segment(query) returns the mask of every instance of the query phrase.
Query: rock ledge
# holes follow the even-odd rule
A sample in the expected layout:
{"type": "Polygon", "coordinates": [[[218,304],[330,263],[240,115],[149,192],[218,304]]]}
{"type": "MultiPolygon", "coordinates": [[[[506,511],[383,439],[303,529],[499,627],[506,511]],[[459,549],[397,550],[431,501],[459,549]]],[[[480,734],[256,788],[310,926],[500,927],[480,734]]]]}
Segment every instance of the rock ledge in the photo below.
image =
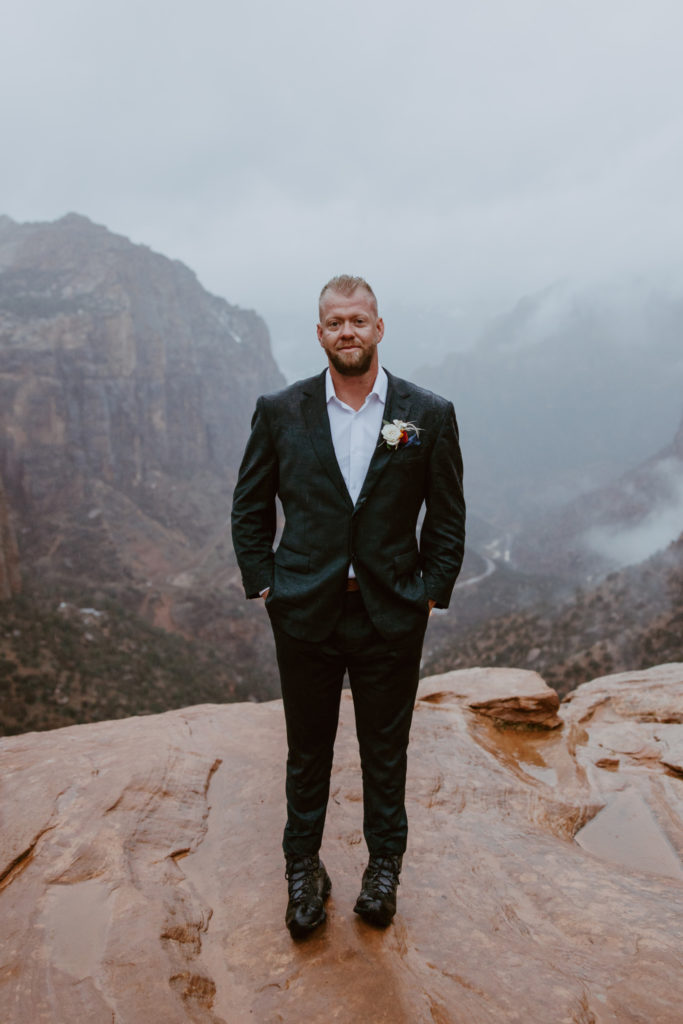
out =
{"type": "Polygon", "coordinates": [[[395,922],[385,933],[368,927],[351,912],[365,860],[361,828],[361,787],[350,697],[344,695],[323,857],[334,882],[326,925],[304,943],[292,943],[283,925],[286,891],[279,843],[282,824],[285,738],[280,704],[205,705],[158,715],[13,737],[0,741],[3,819],[0,834],[0,909],[4,928],[0,965],[0,1020],[13,1024],[157,1024],[271,1022],[431,1024],[680,1024],[683,1001],[683,770],[683,665],[670,665],[586,683],[558,708],[533,673],[485,669],[447,674],[421,683],[410,752],[409,793],[410,835],[395,922]],[[563,728],[523,729],[520,717],[534,724],[561,720],[563,728]]]}

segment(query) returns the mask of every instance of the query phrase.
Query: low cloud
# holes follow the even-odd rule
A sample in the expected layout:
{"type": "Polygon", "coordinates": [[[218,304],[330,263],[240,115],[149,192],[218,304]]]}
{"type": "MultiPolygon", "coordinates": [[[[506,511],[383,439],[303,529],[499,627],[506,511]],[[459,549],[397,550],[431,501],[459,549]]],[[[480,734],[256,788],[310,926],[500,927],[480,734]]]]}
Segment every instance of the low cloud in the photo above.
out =
{"type": "Polygon", "coordinates": [[[683,463],[676,459],[667,459],[657,466],[653,475],[653,494],[665,493],[666,497],[657,501],[656,506],[636,525],[621,529],[617,524],[592,528],[585,535],[585,541],[588,547],[620,567],[639,563],[665,548],[683,533],[683,463]]]}

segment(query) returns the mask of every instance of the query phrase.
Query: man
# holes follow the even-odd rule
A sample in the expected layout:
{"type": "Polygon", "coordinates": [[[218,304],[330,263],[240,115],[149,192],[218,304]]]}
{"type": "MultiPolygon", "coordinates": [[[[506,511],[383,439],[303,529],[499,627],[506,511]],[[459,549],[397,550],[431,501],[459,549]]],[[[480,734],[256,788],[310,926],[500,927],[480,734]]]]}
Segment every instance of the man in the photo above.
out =
{"type": "Polygon", "coordinates": [[[385,332],[373,291],[363,279],[344,275],[332,279],[321,291],[317,335],[329,363],[324,373],[259,399],[234,495],[233,542],[248,598],[264,597],[275,639],[287,730],[287,821],[283,838],[289,893],[286,922],[293,937],[304,937],[325,919],[324,903],[332,885],[319,855],[326,811],[343,676],[348,671],[354,706],[363,777],[364,833],[370,856],[354,910],[367,921],[382,928],[392,921],[407,832],[404,802],[408,742],[425,628],[432,606],[447,607],[463,556],[465,511],[457,427],[452,403],[388,373],[379,365],[377,348],[385,332]],[[276,494],[285,512],[283,534],[275,552],[276,494]],[[416,526],[423,502],[427,507],[418,545],[416,526]]]}

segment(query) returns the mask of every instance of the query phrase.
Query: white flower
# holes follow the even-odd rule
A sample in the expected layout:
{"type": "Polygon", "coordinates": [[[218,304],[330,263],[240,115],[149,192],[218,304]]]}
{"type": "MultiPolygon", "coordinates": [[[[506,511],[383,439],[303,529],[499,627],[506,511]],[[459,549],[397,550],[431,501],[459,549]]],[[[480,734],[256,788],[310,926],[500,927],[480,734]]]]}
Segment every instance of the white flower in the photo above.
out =
{"type": "Polygon", "coordinates": [[[385,421],[381,431],[381,435],[382,441],[391,449],[396,451],[398,448],[414,444],[420,445],[419,436],[421,428],[417,427],[414,423],[394,419],[392,423],[385,421]]]}
{"type": "Polygon", "coordinates": [[[381,435],[388,447],[394,448],[398,446],[404,427],[404,426],[400,421],[396,420],[392,423],[386,423],[382,428],[381,435]]]}

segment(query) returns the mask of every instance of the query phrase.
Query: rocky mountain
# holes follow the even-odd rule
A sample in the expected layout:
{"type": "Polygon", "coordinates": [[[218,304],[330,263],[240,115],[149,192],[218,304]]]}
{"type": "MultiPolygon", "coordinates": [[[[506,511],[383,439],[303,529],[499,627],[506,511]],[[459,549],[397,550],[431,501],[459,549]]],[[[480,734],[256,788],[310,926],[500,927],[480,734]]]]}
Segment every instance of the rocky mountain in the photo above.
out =
{"type": "MultiPolygon", "coordinates": [[[[19,224],[0,216],[0,732],[11,733],[165,710],[201,701],[267,699],[279,693],[272,638],[260,603],[245,602],[230,542],[228,518],[232,490],[256,396],[284,383],[271,354],[267,330],[259,317],[206,292],[188,268],[71,214],[52,224],[19,224]]],[[[596,301],[572,302],[553,290],[526,302],[491,326],[478,351],[454,356],[431,383],[441,392],[453,388],[461,419],[470,515],[466,565],[450,613],[432,618],[425,647],[424,671],[484,664],[541,668],[561,692],[597,674],[681,657],[678,546],[671,547],[664,561],[599,581],[624,564],[623,551],[640,553],[637,561],[679,535],[683,516],[683,425],[672,443],[617,481],[543,516],[530,516],[539,479],[552,490],[565,470],[574,481],[581,458],[591,472],[634,459],[667,420],[674,400],[680,417],[680,306],[670,295],[642,298],[619,317],[596,301]],[[538,447],[542,435],[558,467],[549,472],[538,447]],[[483,478],[490,482],[492,502],[481,501],[483,478]],[[648,411],[635,419],[634,402],[648,411]]]]}
{"type": "Polygon", "coordinates": [[[361,781],[350,696],[344,694],[323,855],[333,882],[326,923],[304,943],[293,943],[284,925],[286,893],[281,848],[285,734],[280,702],[193,707],[156,716],[76,727],[0,740],[0,776],[3,781],[3,827],[0,833],[0,900],[4,936],[0,956],[0,1019],[15,1024],[105,1024],[282,1022],[320,1024],[514,1024],[637,1024],[679,1024],[683,992],[680,956],[683,934],[683,664],[588,682],[561,704],[536,673],[496,669],[456,672],[423,681],[418,696],[409,757],[408,811],[411,825],[394,923],[385,933],[375,930],[352,913],[366,859],[362,838],[361,781]]]}
{"type": "Polygon", "coordinates": [[[596,675],[645,667],[661,661],[683,660],[683,422],[670,445],[613,483],[582,496],[566,506],[532,520],[517,532],[493,538],[480,528],[471,542],[483,555],[487,568],[458,584],[451,611],[431,622],[425,645],[424,672],[434,672],[474,665],[534,667],[562,694],[596,675]]]}
{"type": "Polygon", "coordinates": [[[115,509],[117,517],[148,524],[147,545],[176,550],[188,544],[204,549],[226,517],[225,496],[230,493],[257,393],[280,386],[283,380],[272,358],[266,327],[256,314],[237,308],[205,292],[189,269],[72,214],[51,225],[15,225],[4,218],[0,223],[0,363],[3,477],[14,507],[22,514],[22,530],[38,521],[51,524],[38,532],[43,541],[31,561],[46,555],[55,564],[56,523],[76,519],[109,536],[110,557],[131,569],[157,569],[153,555],[127,550],[124,526],[103,531],[99,520],[115,509]]]}
{"type": "MultiPolygon", "coordinates": [[[[232,489],[257,395],[282,385],[283,379],[271,355],[268,332],[261,318],[206,292],[189,269],[73,214],[51,224],[18,224],[0,217],[0,471],[14,524],[28,594],[36,591],[41,616],[49,611],[40,601],[50,595],[52,613],[62,600],[84,607],[110,600],[148,625],[161,627],[190,641],[207,638],[230,656],[222,674],[240,687],[249,662],[239,644],[256,628],[253,614],[245,611],[229,537],[228,521],[232,489]]],[[[11,662],[18,646],[5,644],[4,657],[11,662]]]]}
{"type": "Polygon", "coordinates": [[[568,504],[528,521],[516,535],[511,546],[512,563],[524,571],[560,574],[581,583],[589,582],[612,570],[641,562],[676,539],[683,527],[683,419],[672,442],[615,480],[577,498],[568,504]]]}
{"type": "Polygon", "coordinates": [[[596,489],[649,457],[670,439],[680,418],[683,389],[683,341],[681,334],[683,299],[679,293],[632,282],[627,286],[578,290],[565,282],[521,299],[515,306],[490,321],[470,351],[454,353],[435,366],[426,366],[415,373],[415,379],[454,400],[461,428],[470,508],[505,530],[550,508],[562,506],[578,495],[596,489]]]}
{"type": "Polygon", "coordinates": [[[610,574],[599,583],[568,594],[553,587],[547,577],[535,577],[537,590],[523,601],[505,578],[474,585],[460,603],[456,597],[455,613],[432,621],[425,646],[424,671],[428,673],[472,665],[491,666],[511,665],[538,670],[561,695],[597,675],[646,668],[661,661],[683,661],[683,533],[678,540],[644,562],[610,574]],[[474,603],[479,615],[468,612],[467,601],[474,603]],[[509,607],[504,607],[504,595],[510,595],[509,607]]]}

